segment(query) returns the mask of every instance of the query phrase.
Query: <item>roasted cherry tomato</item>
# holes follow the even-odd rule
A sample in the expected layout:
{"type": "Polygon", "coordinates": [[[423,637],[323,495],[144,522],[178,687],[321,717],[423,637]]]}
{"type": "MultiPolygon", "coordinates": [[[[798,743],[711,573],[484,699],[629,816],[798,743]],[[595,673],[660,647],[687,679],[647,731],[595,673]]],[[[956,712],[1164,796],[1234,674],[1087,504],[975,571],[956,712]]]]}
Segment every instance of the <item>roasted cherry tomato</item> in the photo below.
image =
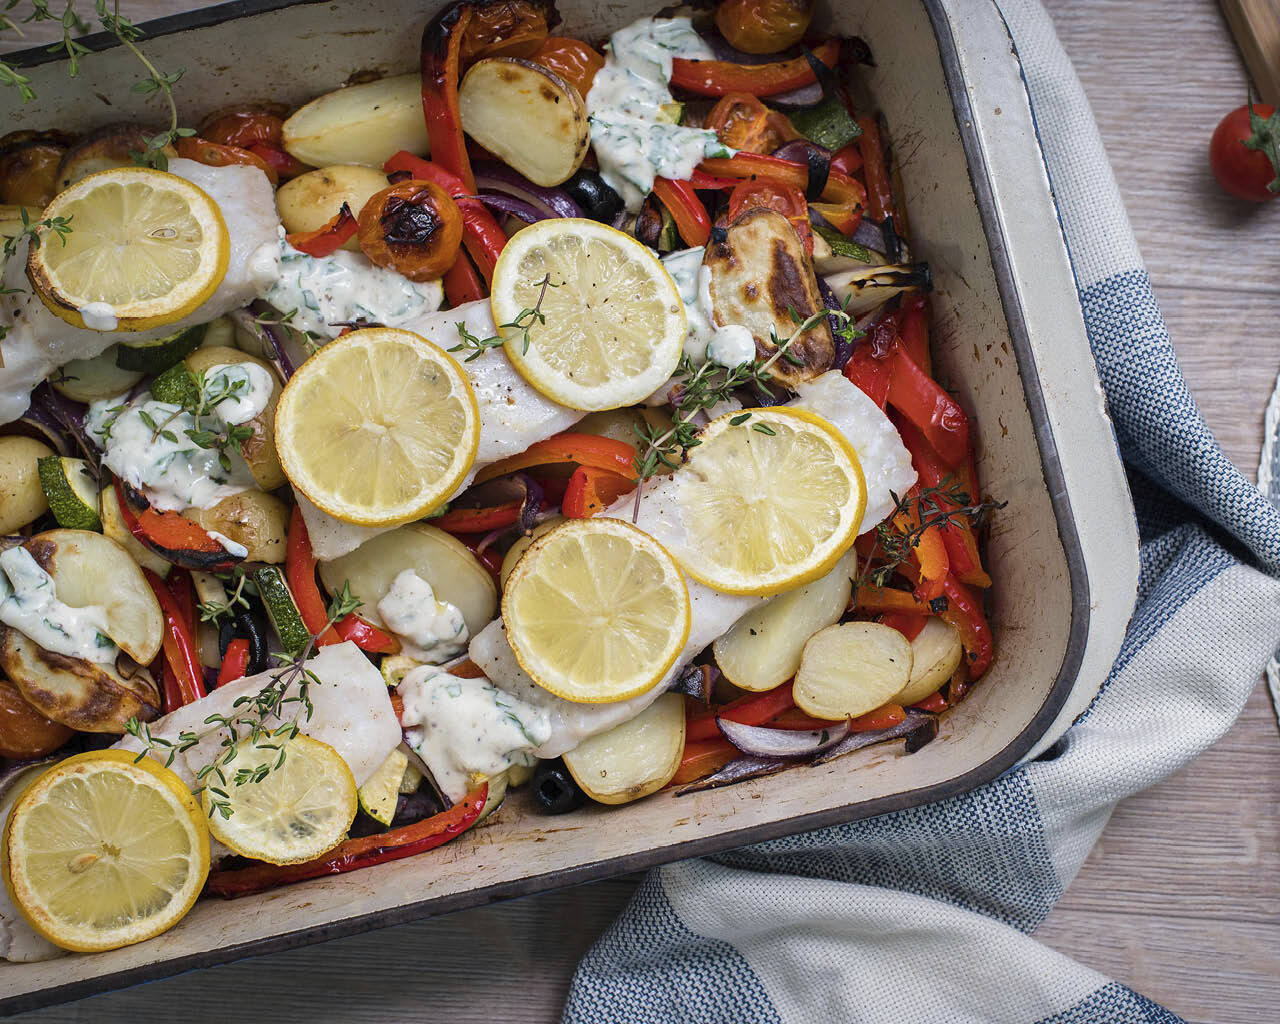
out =
{"type": "Polygon", "coordinates": [[[486,57],[528,57],[537,51],[547,37],[548,30],[545,9],[526,0],[495,0],[491,3],[474,5],[462,39],[461,62],[464,66],[486,57]]]}
{"type": "Polygon", "coordinates": [[[462,238],[462,217],[457,205],[443,189],[434,183],[420,180],[410,180],[384,189],[369,199],[359,214],[358,240],[362,251],[375,264],[395,270],[410,280],[423,281],[441,277],[456,261],[462,238]]]}
{"type": "Polygon", "coordinates": [[[254,143],[263,143],[276,147],[281,146],[284,120],[279,109],[259,106],[238,106],[220,110],[206,117],[197,130],[200,137],[220,144],[244,148],[254,143]]]}
{"type": "Polygon", "coordinates": [[[36,139],[5,146],[0,152],[0,203],[42,208],[50,202],[57,191],[57,169],[67,148],[55,142],[36,139]]]}
{"type": "Polygon", "coordinates": [[[605,63],[603,56],[583,41],[572,38],[548,36],[539,48],[529,59],[533,62],[547,68],[575,87],[583,98],[587,96],[596,75],[605,63]]]}
{"type": "Polygon", "coordinates": [[[736,49],[752,54],[772,54],[787,49],[800,41],[809,25],[814,12],[814,0],[723,0],[716,9],[715,22],[725,39],[736,49]]]}
{"type": "Polygon", "coordinates": [[[1220,122],[1212,136],[1210,144],[1210,162],[1213,173],[1222,187],[1236,197],[1257,202],[1270,200],[1280,193],[1280,120],[1273,105],[1252,104],[1235,109],[1220,122]]]}
{"type": "Polygon", "coordinates": [[[760,154],[771,154],[784,143],[801,137],[784,114],[769,109],[756,97],[746,93],[731,93],[724,96],[715,104],[707,118],[705,127],[716,132],[720,141],[730,148],[760,154]]]}
{"type": "Polygon", "coordinates": [[[729,216],[732,221],[747,210],[759,208],[770,209],[780,213],[792,223],[810,255],[813,250],[813,238],[809,218],[809,208],[803,194],[798,188],[764,180],[745,180],[736,186],[730,196],[729,205],[729,216]]]}
{"type": "Polygon", "coordinates": [[[72,730],[63,724],[47,719],[28,702],[14,684],[0,676],[0,757],[25,759],[45,756],[67,743],[73,734],[72,730]]]}
{"type": "Polygon", "coordinates": [[[257,167],[264,172],[273,186],[279,183],[276,170],[256,154],[238,146],[217,143],[198,137],[186,137],[178,140],[176,146],[179,156],[210,166],[244,165],[257,167]]]}

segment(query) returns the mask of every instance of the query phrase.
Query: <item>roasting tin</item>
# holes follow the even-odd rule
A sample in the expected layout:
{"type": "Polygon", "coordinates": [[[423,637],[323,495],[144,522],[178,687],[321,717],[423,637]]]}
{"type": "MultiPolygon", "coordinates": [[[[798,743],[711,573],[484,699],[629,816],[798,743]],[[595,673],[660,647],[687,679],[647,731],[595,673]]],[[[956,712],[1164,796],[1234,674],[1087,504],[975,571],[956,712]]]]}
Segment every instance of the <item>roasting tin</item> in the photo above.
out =
{"type": "MultiPolygon", "coordinates": [[[[0,1012],[16,1012],[197,968],[590,880],[943,799],[984,784],[1051,745],[1097,692],[1118,652],[1137,588],[1137,534],[1126,485],[1092,359],[1017,56],[999,12],[990,0],[840,0],[819,27],[867,39],[878,64],[860,71],[867,98],[884,112],[901,168],[914,257],[932,263],[935,354],[942,377],[976,419],[978,466],[984,492],[1009,503],[994,523],[989,549],[997,655],[989,673],[959,706],[942,717],[938,740],[908,758],[897,744],[871,748],[831,762],[677,799],[669,792],[620,808],[589,807],[557,818],[537,817],[517,790],[492,822],[427,855],[234,901],[202,900],[178,926],[154,940],[111,952],[29,964],[0,964],[0,1012]]],[[[270,99],[298,104],[368,71],[388,73],[414,69],[425,10],[412,0],[378,0],[354,4],[244,0],[147,23],[146,49],[160,67],[188,69],[176,91],[185,124],[229,102],[270,99]]],[[[157,108],[129,89],[140,74],[135,59],[97,36],[76,80],[41,49],[18,56],[40,98],[25,106],[7,89],[7,127],[80,130],[129,117],[157,121],[157,108]]],[[[596,40],[657,6],[643,1],[560,0],[566,31],[596,40]]]]}

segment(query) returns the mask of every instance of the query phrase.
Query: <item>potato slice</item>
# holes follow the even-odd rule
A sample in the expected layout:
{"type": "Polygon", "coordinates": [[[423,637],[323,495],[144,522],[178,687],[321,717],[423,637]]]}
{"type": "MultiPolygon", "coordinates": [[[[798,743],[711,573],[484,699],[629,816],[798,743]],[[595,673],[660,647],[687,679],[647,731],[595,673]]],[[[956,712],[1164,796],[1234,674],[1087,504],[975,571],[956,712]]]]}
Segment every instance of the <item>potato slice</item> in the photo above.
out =
{"type": "Polygon", "coordinates": [[[939,618],[930,617],[921,631],[911,642],[913,654],[913,666],[909,685],[897,696],[897,702],[907,706],[915,704],[931,695],[949,680],[959,665],[964,652],[958,629],[939,618]]]}
{"type": "Polygon", "coordinates": [[[666,693],[637,716],[607,731],[588,738],[576,748],[564,754],[564,761],[574,779],[591,799],[604,804],[621,804],[640,799],[657,791],[669,782],[676,772],[684,749],[686,724],[684,698],[678,693],[666,693]]]}
{"type": "Polygon", "coordinates": [[[805,644],[819,630],[838,622],[848,605],[857,563],[856,551],[852,547],[826,576],[783,594],[744,615],[730,631],[715,641],[714,652],[717,664],[726,678],[740,689],[757,692],[773,689],[792,677],[799,668],[805,644]]]}
{"type": "Polygon", "coordinates": [[[912,646],[899,631],[883,624],[868,622],[850,622],[830,626],[816,633],[805,646],[793,689],[796,704],[807,714],[817,718],[833,720],[862,715],[894,700],[909,683],[913,664],[912,646]]]}
{"type": "MultiPolygon", "coordinates": [[[[276,192],[276,201],[281,220],[287,232],[311,232],[319,229],[338,214],[344,201],[356,217],[372,195],[387,187],[387,177],[381,170],[359,165],[335,165],[303,174],[283,184],[276,192]]],[[[360,251],[358,239],[354,236],[341,247],[351,251],[360,251]]]]}
{"type": "Polygon", "coordinates": [[[285,504],[277,498],[260,490],[248,490],[226,498],[210,508],[192,508],[183,513],[184,517],[194,521],[206,530],[216,532],[247,549],[246,561],[277,564],[286,561],[286,535],[289,511],[285,504]]]}
{"type": "MultiPolygon", "coordinates": [[[[795,333],[797,324],[791,314],[806,319],[824,307],[812,265],[794,228],[781,213],[756,207],[743,212],[729,226],[723,241],[709,243],[703,261],[711,273],[710,290],[716,325],[743,324],[753,333],[757,354],[766,356],[778,348],[772,338],[786,339],[795,333]]],[[[791,344],[787,351],[799,364],[780,358],[771,369],[772,376],[788,386],[815,378],[829,369],[834,355],[834,340],[824,318],[791,344]]]]}
{"type": "MultiPolygon", "coordinates": [[[[57,190],[62,191],[93,173],[114,168],[134,166],[132,154],[146,150],[146,137],[152,133],[135,124],[116,123],[104,126],[85,135],[70,147],[62,157],[57,170],[57,190]]],[[[175,155],[170,146],[166,147],[169,156],[175,155]]]]}
{"type": "Polygon", "coordinates": [[[142,572],[123,547],[101,534],[79,530],[57,529],[35,535],[24,545],[34,559],[53,579],[57,599],[74,608],[98,605],[105,609],[108,634],[124,652],[140,664],[149,664],[160,651],[163,623],[160,607],[142,572]]]}
{"type": "Polygon", "coordinates": [[[10,534],[34,521],[48,510],[48,502],[38,476],[38,459],[54,454],[52,448],[40,441],[24,436],[0,436],[0,534],[10,534]]]}
{"type": "Polygon", "coordinates": [[[340,89],[323,95],[303,106],[285,121],[283,129],[283,147],[300,162],[322,168],[339,164],[355,164],[380,168],[389,157],[403,149],[423,156],[429,151],[429,143],[423,116],[420,74],[414,72],[340,89]]]}
{"type": "Polygon", "coordinates": [[[241,452],[255,481],[263,491],[270,491],[283,485],[286,480],[274,442],[274,424],[276,407],[282,390],[280,382],[270,364],[238,348],[216,345],[206,345],[189,354],[184,361],[190,372],[200,373],[216,365],[233,365],[243,363],[254,363],[267,371],[273,382],[272,394],[266,406],[258,415],[247,421],[246,425],[253,427],[254,435],[241,444],[241,452]]]}
{"type": "Polygon", "coordinates": [[[94,663],[46,651],[15,628],[0,625],[0,665],[28,702],[48,718],[83,732],[123,733],[130,718],[150,721],[159,715],[162,705],[159,693],[148,672],[139,666],[128,679],[112,665],[94,663]]]}
{"type": "Polygon", "coordinates": [[[459,105],[463,130],[473,139],[531,181],[542,186],[557,186],[572,176],[584,160],[590,141],[586,104],[577,89],[546,68],[523,59],[494,57],[480,60],[468,70],[459,87],[459,105]]]}
{"type": "Polygon", "coordinates": [[[424,523],[412,523],[373,538],[348,554],[319,565],[321,579],[332,594],[340,591],[344,582],[349,582],[351,593],[363,599],[359,615],[378,627],[383,625],[375,605],[388,593],[396,576],[405,569],[412,569],[433,588],[437,600],[452,603],[461,611],[470,635],[474,636],[497,615],[497,591],[491,576],[462,543],[443,531],[424,523]]]}
{"type": "Polygon", "coordinates": [[[519,537],[506,552],[500,570],[500,587],[504,590],[508,579],[516,564],[535,540],[561,523],[565,521],[565,517],[557,515],[546,520],[534,527],[530,535],[519,537]]]}

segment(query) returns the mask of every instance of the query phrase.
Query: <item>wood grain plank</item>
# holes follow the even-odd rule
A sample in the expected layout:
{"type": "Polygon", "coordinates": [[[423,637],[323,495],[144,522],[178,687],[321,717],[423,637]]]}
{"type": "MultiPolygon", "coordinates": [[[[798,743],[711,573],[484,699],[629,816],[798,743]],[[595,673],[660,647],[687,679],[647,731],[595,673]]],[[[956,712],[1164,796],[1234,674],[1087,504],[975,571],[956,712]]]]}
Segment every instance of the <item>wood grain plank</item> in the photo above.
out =
{"type": "Polygon", "coordinates": [[[1219,0],[1222,10],[1263,102],[1275,105],[1280,104],[1280,10],[1272,0],[1219,0]]]}

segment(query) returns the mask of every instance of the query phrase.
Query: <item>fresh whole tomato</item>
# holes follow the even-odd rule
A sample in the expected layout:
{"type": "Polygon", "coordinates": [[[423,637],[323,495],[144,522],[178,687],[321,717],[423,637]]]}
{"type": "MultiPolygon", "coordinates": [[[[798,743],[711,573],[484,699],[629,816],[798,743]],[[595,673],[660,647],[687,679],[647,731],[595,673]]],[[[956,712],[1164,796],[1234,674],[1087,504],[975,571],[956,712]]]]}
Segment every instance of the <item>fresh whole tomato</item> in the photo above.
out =
{"type": "Polygon", "coordinates": [[[45,756],[67,743],[73,734],[72,730],[63,724],[49,720],[27,701],[12,682],[0,676],[0,756],[23,759],[45,756]]]}
{"type": "Polygon", "coordinates": [[[752,54],[768,54],[777,53],[793,46],[801,40],[813,16],[815,4],[814,0],[723,0],[716,9],[715,21],[722,35],[736,49],[752,54]]]}
{"type": "Polygon", "coordinates": [[[1280,120],[1273,105],[1249,104],[1232,111],[1218,125],[1212,136],[1210,144],[1210,166],[1219,183],[1227,192],[1241,199],[1260,202],[1275,198],[1280,192],[1280,120]]]}

